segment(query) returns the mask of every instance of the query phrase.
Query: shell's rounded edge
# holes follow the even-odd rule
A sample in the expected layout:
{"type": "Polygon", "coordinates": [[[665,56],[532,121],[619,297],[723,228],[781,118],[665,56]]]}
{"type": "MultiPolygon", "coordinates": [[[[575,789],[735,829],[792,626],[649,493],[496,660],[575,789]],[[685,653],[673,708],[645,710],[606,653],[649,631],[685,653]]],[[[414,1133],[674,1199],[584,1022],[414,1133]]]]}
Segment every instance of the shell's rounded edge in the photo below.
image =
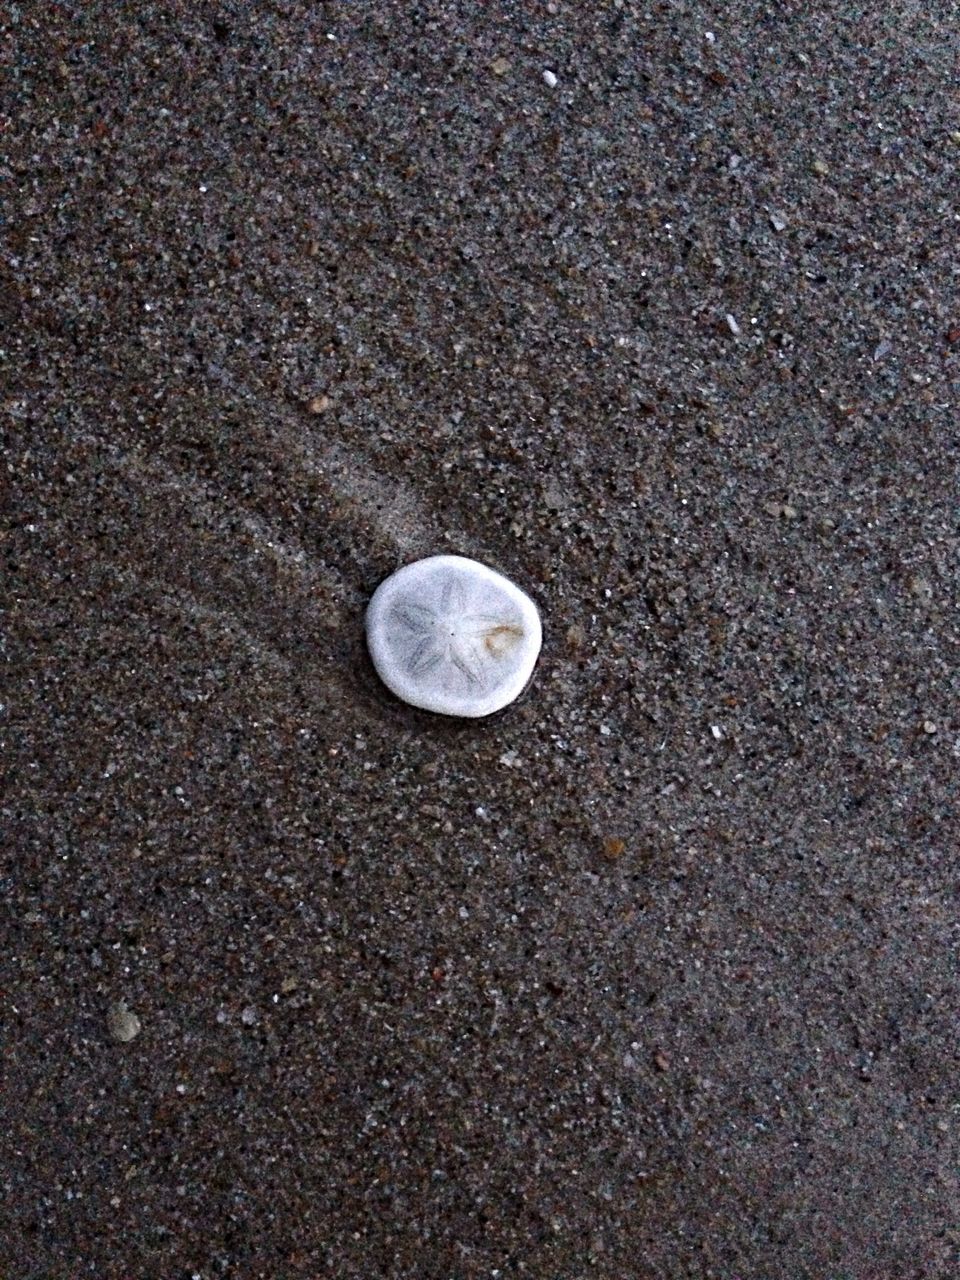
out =
{"type": "Polygon", "coordinates": [[[443,554],[410,563],[383,580],[374,591],[366,610],[365,627],[368,649],[376,671],[383,683],[400,699],[423,710],[453,718],[478,719],[492,715],[514,702],[529,684],[542,646],[543,629],[539,612],[533,600],[518,586],[499,572],[481,563],[461,556],[443,554]],[[416,597],[418,583],[427,583],[445,570],[454,570],[470,575],[471,580],[491,586],[511,603],[522,623],[524,650],[511,674],[481,697],[476,695],[456,697],[418,682],[416,675],[405,669],[391,645],[389,620],[391,608],[409,591],[416,597]]]}

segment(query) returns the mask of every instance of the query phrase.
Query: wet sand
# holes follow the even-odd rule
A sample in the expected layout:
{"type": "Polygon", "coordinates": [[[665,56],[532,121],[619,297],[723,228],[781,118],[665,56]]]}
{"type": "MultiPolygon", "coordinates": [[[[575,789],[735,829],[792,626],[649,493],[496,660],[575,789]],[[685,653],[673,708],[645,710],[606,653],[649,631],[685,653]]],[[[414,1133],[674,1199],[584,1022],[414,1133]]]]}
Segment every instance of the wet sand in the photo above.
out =
{"type": "Polygon", "coordinates": [[[11,1280],[529,1277],[533,1280],[941,1280],[960,1270],[958,1216],[958,473],[957,125],[953,8],[665,4],[106,4],[7,5],[2,139],[3,709],[0,1273],[11,1280]],[[513,578],[542,610],[545,648],[523,699],[490,720],[454,723],[401,704],[379,684],[363,646],[363,608],[380,579],[406,561],[441,551],[478,558],[513,578]]]}

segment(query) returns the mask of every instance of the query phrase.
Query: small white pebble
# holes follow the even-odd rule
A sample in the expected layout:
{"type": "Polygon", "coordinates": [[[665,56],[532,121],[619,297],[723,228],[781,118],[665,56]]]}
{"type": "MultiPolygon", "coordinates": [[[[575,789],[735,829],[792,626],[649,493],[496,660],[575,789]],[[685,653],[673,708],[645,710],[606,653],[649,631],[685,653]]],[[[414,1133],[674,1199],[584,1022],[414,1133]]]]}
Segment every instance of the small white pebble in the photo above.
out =
{"type": "Polygon", "coordinates": [[[134,1039],[141,1030],[141,1024],[137,1015],[128,1009],[125,1001],[120,1001],[110,1007],[107,1017],[108,1028],[113,1039],[122,1043],[127,1043],[134,1039]]]}
{"type": "Polygon", "coordinates": [[[711,732],[714,739],[718,741],[722,740],[722,733],[721,729],[719,725],[715,724],[711,726],[711,732]]]}
{"type": "Polygon", "coordinates": [[[599,730],[600,734],[604,736],[611,736],[612,731],[609,725],[605,724],[601,724],[599,730]]]}
{"type": "Polygon", "coordinates": [[[773,229],[779,233],[786,229],[787,225],[787,219],[781,214],[773,211],[770,215],[770,222],[773,229]]]}
{"type": "Polygon", "coordinates": [[[549,69],[545,69],[542,74],[544,82],[551,89],[557,86],[558,79],[555,73],[549,69]]]}
{"type": "Polygon", "coordinates": [[[937,733],[937,725],[929,719],[924,721],[923,726],[924,732],[931,735],[937,733]]]}
{"type": "Polygon", "coordinates": [[[731,333],[735,336],[739,336],[741,333],[741,328],[733,315],[727,312],[726,317],[726,322],[731,333]]]}

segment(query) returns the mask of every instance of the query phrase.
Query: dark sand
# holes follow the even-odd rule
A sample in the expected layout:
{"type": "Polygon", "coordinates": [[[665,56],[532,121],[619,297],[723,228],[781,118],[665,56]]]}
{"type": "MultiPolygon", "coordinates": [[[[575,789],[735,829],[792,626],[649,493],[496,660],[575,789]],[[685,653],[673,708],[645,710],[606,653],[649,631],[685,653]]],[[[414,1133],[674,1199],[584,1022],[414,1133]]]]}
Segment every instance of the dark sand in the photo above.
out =
{"type": "Polygon", "coordinates": [[[587,1280],[941,1280],[960,1272],[958,917],[960,350],[956,5],[765,3],[144,3],[23,1],[2,6],[2,87],[3,769],[0,1273],[4,1280],[372,1280],[587,1280]],[[512,576],[542,607],[547,641],[524,700],[489,722],[450,723],[396,703],[377,682],[362,645],[362,608],[381,576],[413,557],[445,549],[479,557],[512,576]]]}

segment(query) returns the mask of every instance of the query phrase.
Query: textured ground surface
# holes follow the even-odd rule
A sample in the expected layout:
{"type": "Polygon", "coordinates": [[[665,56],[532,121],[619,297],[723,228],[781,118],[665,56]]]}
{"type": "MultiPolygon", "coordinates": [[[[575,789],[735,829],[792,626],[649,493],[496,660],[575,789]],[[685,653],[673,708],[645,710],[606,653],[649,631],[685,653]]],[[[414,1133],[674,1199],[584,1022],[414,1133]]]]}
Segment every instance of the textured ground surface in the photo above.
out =
{"type": "Polygon", "coordinates": [[[958,143],[955,5],[783,3],[135,3],[22,0],[2,7],[3,728],[0,1167],[0,1274],[7,1280],[119,1280],[529,1277],[533,1280],[937,1280],[958,1275],[958,768],[958,143]],[[508,573],[542,605],[547,637],[535,684],[521,702],[489,723],[447,723],[396,703],[377,683],[362,646],[362,606],[383,574],[417,555],[447,549],[478,557],[508,573]]]}

